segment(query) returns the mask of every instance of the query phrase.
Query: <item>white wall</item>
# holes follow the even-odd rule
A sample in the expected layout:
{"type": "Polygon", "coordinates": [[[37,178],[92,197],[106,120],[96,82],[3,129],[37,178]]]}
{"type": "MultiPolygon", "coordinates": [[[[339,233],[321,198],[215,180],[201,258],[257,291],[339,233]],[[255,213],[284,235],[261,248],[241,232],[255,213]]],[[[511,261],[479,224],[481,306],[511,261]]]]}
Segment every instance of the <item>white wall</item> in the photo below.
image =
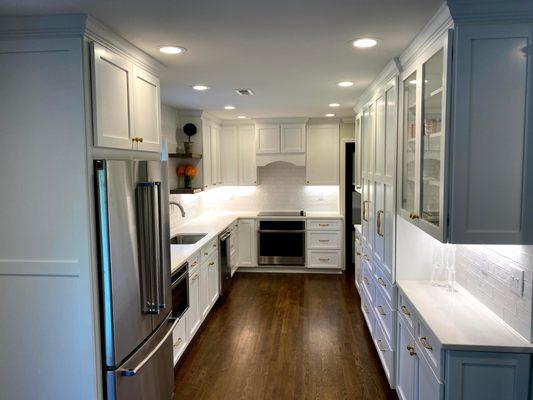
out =
{"type": "MultiPolygon", "coordinates": [[[[456,245],[456,282],[467,290],[523,336],[533,342],[532,317],[533,250],[533,246],[506,245],[502,246],[456,245]],[[523,297],[518,296],[510,290],[510,274],[512,270],[518,268],[525,271],[525,288],[523,297]]],[[[397,252],[396,267],[397,279],[429,280],[431,276],[434,249],[442,244],[402,218],[398,217],[397,234],[397,252]]]]}

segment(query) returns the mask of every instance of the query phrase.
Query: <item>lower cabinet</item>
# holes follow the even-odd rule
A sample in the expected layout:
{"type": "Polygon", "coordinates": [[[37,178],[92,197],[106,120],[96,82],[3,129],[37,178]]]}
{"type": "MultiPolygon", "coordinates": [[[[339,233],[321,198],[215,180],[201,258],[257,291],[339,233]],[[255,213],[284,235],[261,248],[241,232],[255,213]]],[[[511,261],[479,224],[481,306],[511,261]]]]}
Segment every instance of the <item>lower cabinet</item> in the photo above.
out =
{"type": "Polygon", "coordinates": [[[238,263],[239,267],[257,267],[257,240],[256,219],[240,219],[238,222],[238,237],[237,241],[238,245],[238,263]]]}
{"type": "Polygon", "coordinates": [[[173,332],[173,353],[174,363],[175,365],[185,350],[188,344],[187,320],[188,314],[187,310],[182,316],[179,321],[173,332]]]}
{"type": "Polygon", "coordinates": [[[189,273],[189,305],[187,322],[186,324],[188,337],[192,339],[199,327],[201,322],[200,299],[200,267],[197,268],[189,273]]]}
{"type": "Polygon", "coordinates": [[[220,279],[219,265],[218,252],[208,260],[206,267],[207,271],[208,300],[210,309],[214,305],[218,298],[220,290],[219,291],[220,279]]]}
{"type": "Polygon", "coordinates": [[[416,379],[418,363],[415,347],[415,341],[403,319],[400,315],[397,319],[397,347],[396,388],[398,396],[401,400],[416,400],[416,379]]]}
{"type": "Polygon", "coordinates": [[[208,261],[206,261],[201,264],[200,268],[199,277],[199,308],[202,321],[207,315],[211,307],[209,296],[208,287],[208,261]]]}

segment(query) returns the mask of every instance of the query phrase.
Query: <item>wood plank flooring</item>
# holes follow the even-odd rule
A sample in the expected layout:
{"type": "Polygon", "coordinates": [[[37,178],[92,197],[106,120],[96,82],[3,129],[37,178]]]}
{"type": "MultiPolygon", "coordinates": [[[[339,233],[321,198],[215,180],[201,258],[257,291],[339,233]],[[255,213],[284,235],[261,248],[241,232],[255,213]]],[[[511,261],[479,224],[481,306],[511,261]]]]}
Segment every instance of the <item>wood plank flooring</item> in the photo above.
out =
{"type": "Polygon", "coordinates": [[[236,273],[232,287],[225,299],[219,300],[175,369],[175,400],[200,400],[312,399],[316,400],[363,399],[397,399],[395,393],[390,390],[360,310],[360,303],[351,276],[337,275],[279,274],[236,273]]]}

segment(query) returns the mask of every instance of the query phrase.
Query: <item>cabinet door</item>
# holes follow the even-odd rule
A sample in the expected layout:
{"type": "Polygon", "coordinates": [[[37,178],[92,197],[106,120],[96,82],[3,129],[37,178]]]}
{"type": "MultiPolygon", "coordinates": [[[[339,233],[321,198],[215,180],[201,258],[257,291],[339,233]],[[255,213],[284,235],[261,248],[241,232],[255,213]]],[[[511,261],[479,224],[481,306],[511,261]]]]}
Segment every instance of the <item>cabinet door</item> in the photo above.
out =
{"type": "Polygon", "coordinates": [[[305,148],[306,124],[285,124],[281,126],[281,153],[301,153],[305,152],[305,148]]]}
{"type": "MultiPolygon", "coordinates": [[[[418,382],[417,386],[418,398],[420,400],[442,400],[443,385],[435,375],[425,357],[422,356],[418,358],[419,362],[418,369],[418,382]]],[[[423,354],[422,350],[417,344],[416,349],[417,354],[423,354]]]]}
{"type": "Polygon", "coordinates": [[[207,315],[210,309],[210,305],[211,305],[209,297],[208,278],[208,262],[204,262],[200,267],[199,276],[199,305],[200,317],[202,321],[207,315]]]}
{"type": "Polygon", "coordinates": [[[418,71],[415,70],[406,78],[402,82],[402,130],[401,153],[401,174],[399,206],[399,214],[405,218],[414,222],[417,220],[412,218],[416,213],[418,206],[418,191],[419,187],[417,183],[419,175],[419,162],[418,139],[420,135],[420,127],[419,118],[421,106],[418,100],[418,92],[419,85],[417,84],[419,77],[418,71]]]}
{"type": "Polygon", "coordinates": [[[209,260],[207,264],[208,276],[208,290],[209,304],[211,308],[214,305],[219,296],[219,281],[220,277],[219,270],[219,263],[218,252],[215,252],[214,256],[209,260]]]}
{"type": "Polygon", "coordinates": [[[223,185],[237,185],[239,173],[238,169],[239,165],[238,160],[239,160],[238,153],[238,138],[237,127],[226,127],[222,127],[220,134],[220,152],[221,174],[221,180],[223,185]]]}
{"type": "Polygon", "coordinates": [[[267,154],[280,153],[280,126],[276,124],[268,125],[256,125],[257,139],[257,145],[256,152],[259,154],[267,154]]]}
{"type": "Polygon", "coordinates": [[[209,121],[202,120],[202,149],[203,155],[202,159],[203,171],[203,186],[205,190],[212,185],[212,178],[211,173],[212,169],[211,146],[211,125],[209,121]]]}
{"type": "Polygon", "coordinates": [[[238,126],[238,148],[239,172],[238,185],[257,185],[256,147],[255,149],[255,132],[253,126],[238,126]]]}
{"type": "Polygon", "coordinates": [[[376,99],[375,106],[375,124],[374,147],[374,179],[378,181],[382,181],[385,174],[385,163],[386,155],[385,157],[386,145],[386,113],[385,92],[384,94],[376,99]]]}
{"type": "Polygon", "coordinates": [[[91,46],[92,64],[92,81],[94,132],[94,145],[98,147],[107,147],[123,149],[132,149],[133,117],[132,93],[133,89],[133,67],[130,62],[100,45],[92,42],[91,46]]]}
{"type": "Polygon", "coordinates": [[[531,356],[528,354],[492,353],[452,351],[447,354],[446,381],[446,388],[445,392],[446,400],[471,399],[498,400],[502,399],[511,400],[530,400],[529,392],[531,384],[531,356]]]}
{"type": "Polygon", "coordinates": [[[200,325],[201,320],[200,317],[200,307],[199,303],[200,297],[200,272],[198,268],[195,273],[189,277],[189,308],[187,312],[187,325],[188,339],[191,340],[194,336],[200,325]]]}
{"type": "Polygon", "coordinates": [[[306,180],[307,184],[316,185],[339,185],[339,129],[338,125],[318,125],[314,126],[310,125],[307,129],[306,171],[306,180]]]}
{"type": "Polygon", "coordinates": [[[361,178],[362,179],[361,173],[362,159],[362,136],[361,132],[362,124],[362,115],[357,115],[355,122],[355,140],[356,150],[354,160],[354,168],[355,186],[357,191],[361,191],[362,186],[361,178]]]}
{"type": "Polygon", "coordinates": [[[398,316],[397,321],[398,328],[397,331],[397,345],[397,361],[396,374],[397,394],[401,400],[416,400],[416,390],[417,361],[417,357],[415,347],[415,341],[411,335],[401,316],[398,316]]]}
{"type": "Polygon", "coordinates": [[[238,224],[238,249],[239,267],[253,267],[257,266],[257,232],[255,226],[255,219],[241,219],[238,224]]]}
{"type": "Polygon", "coordinates": [[[215,123],[210,124],[211,140],[211,183],[214,185],[219,185],[221,182],[220,174],[221,170],[220,165],[220,143],[219,128],[215,123]]]}
{"type": "Polygon", "coordinates": [[[138,150],[150,151],[157,152],[161,152],[161,127],[160,104],[160,83],[158,78],[138,67],[134,67],[133,84],[133,114],[134,118],[133,131],[133,136],[140,139],[136,146],[138,150]]]}

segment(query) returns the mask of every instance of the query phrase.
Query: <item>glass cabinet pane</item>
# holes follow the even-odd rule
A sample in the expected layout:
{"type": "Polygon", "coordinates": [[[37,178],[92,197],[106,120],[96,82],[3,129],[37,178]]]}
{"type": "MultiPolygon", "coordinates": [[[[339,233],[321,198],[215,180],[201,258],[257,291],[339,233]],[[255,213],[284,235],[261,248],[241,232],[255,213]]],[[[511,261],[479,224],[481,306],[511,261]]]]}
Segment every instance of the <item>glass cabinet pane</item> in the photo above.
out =
{"type": "Polygon", "coordinates": [[[422,178],[421,187],[421,199],[422,219],[436,226],[440,225],[441,194],[441,170],[442,166],[441,153],[441,147],[443,144],[443,135],[441,129],[442,123],[443,101],[443,49],[429,59],[423,66],[423,90],[422,111],[423,115],[422,138],[422,159],[421,174],[422,178]]]}
{"type": "Polygon", "coordinates": [[[402,180],[402,191],[401,208],[409,212],[415,211],[415,176],[416,154],[416,107],[417,72],[413,72],[404,82],[403,87],[403,123],[402,180]]]}

